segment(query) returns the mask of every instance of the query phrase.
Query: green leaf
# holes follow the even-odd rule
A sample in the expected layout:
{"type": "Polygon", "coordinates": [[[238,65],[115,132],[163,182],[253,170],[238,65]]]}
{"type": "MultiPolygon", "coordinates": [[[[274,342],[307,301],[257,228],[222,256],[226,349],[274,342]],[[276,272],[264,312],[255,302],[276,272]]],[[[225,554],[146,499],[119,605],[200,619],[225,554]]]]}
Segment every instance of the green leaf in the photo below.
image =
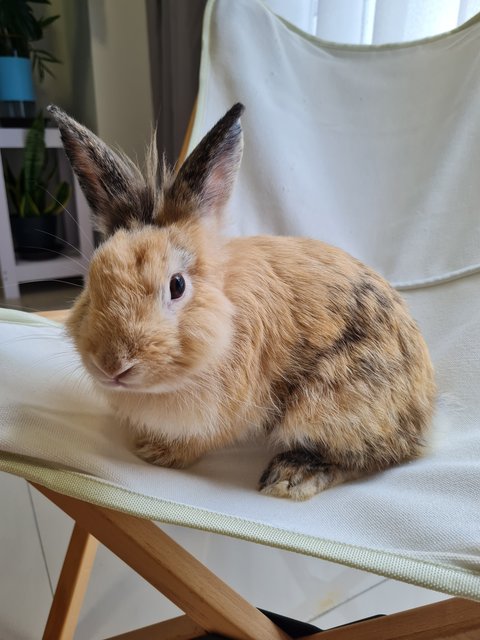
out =
{"type": "Polygon", "coordinates": [[[32,197],[28,194],[26,194],[26,202],[25,211],[27,216],[40,216],[40,210],[35,202],[32,197]]]}
{"type": "Polygon", "coordinates": [[[49,25],[53,23],[55,21],[60,18],[60,15],[52,15],[54,16],[49,16],[40,18],[40,23],[42,28],[44,28],[49,25]]]}
{"type": "Polygon", "coordinates": [[[41,61],[42,60],[38,60],[37,69],[38,75],[40,82],[44,82],[43,81],[45,77],[45,68],[41,61]]]}
{"type": "Polygon", "coordinates": [[[55,77],[55,76],[47,64],[61,64],[60,60],[45,50],[32,48],[31,51],[32,69],[37,72],[40,81],[44,82],[43,81],[47,72],[51,77],[55,77]]]}
{"type": "Polygon", "coordinates": [[[22,194],[22,196],[20,200],[19,213],[20,217],[25,217],[26,199],[26,194],[22,194]]]}
{"type": "Polygon", "coordinates": [[[5,182],[7,186],[10,185],[15,185],[17,181],[15,177],[8,161],[5,161],[4,166],[4,172],[5,182]]]}
{"type": "Polygon", "coordinates": [[[42,82],[45,77],[45,74],[47,74],[53,78],[55,78],[55,74],[45,65],[41,62],[40,64],[41,68],[41,76],[42,82]]]}
{"type": "Polygon", "coordinates": [[[8,196],[9,195],[12,206],[14,210],[13,213],[17,215],[19,215],[19,200],[17,200],[17,195],[16,191],[9,186],[8,185],[6,189],[7,191],[8,196]]]}
{"type": "Polygon", "coordinates": [[[61,203],[62,207],[66,206],[70,198],[71,193],[71,189],[70,184],[64,181],[58,187],[55,194],[55,198],[61,203]]]}
{"type": "Polygon", "coordinates": [[[16,194],[16,190],[14,186],[10,184],[6,184],[6,190],[9,197],[13,204],[14,203],[15,203],[17,192],[16,194]]]}
{"type": "Polygon", "coordinates": [[[4,166],[4,170],[5,184],[7,192],[10,198],[11,203],[18,212],[20,203],[21,191],[20,179],[15,177],[9,163],[5,160],[4,166]]]}
{"type": "Polygon", "coordinates": [[[31,195],[31,196],[37,207],[40,212],[44,212],[46,205],[46,192],[44,186],[40,184],[31,195]]]}
{"type": "Polygon", "coordinates": [[[24,184],[26,193],[31,194],[40,180],[45,160],[44,122],[42,111],[40,111],[28,132],[24,152],[24,161],[25,175],[24,184]]]}
{"type": "Polygon", "coordinates": [[[32,47],[31,51],[36,54],[38,58],[44,61],[52,62],[53,63],[61,63],[61,61],[54,56],[49,52],[45,50],[41,49],[33,49],[32,47]]]}
{"type": "Polygon", "coordinates": [[[47,161],[45,164],[44,170],[43,181],[47,188],[50,182],[56,173],[57,171],[57,166],[55,162],[52,162],[50,171],[49,169],[48,171],[48,163],[47,161]],[[45,173],[47,170],[48,172],[49,173],[45,173]]]}
{"type": "Polygon", "coordinates": [[[70,198],[71,193],[71,189],[70,185],[66,182],[62,182],[58,187],[56,191],[53,196],[54,202],[46,209],[45,213],[57,214],[64,210],[66,205],[70,198]]]}

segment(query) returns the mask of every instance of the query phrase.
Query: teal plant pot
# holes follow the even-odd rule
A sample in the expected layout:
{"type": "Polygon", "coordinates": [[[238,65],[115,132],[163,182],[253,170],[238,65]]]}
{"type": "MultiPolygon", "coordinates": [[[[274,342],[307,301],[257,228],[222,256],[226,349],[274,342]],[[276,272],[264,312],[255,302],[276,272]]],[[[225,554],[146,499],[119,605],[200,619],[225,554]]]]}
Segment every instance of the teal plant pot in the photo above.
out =
{"type": "Polygon", "coordinates": [[[31,62],[29,58],[9,56],[0,56],[0,118],[2,126],[26,126],[29,120],[33,119],[35,115],[35,93],[32,74],[31,62]]]}

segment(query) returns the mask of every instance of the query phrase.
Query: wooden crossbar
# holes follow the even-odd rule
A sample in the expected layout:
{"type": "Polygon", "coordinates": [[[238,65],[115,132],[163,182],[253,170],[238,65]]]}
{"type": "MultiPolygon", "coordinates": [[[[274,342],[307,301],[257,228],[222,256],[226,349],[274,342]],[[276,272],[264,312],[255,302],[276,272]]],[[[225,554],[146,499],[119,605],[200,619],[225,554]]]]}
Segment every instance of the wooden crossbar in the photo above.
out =
{"type": "Polygon", "coordinates": [[[158,623],[109,638],[106,640],[199,640],[207,634],[204,630],[186,616],[181,616],[176,618],[158,623]]]}
{"type": "Polygon", "coordinates": [[[480,603],[458,598],[454,598],[436,603],[416,608],[406,611],[327,631],[309,636],[307,640],[476,640],[480,640],[480,603]]]}

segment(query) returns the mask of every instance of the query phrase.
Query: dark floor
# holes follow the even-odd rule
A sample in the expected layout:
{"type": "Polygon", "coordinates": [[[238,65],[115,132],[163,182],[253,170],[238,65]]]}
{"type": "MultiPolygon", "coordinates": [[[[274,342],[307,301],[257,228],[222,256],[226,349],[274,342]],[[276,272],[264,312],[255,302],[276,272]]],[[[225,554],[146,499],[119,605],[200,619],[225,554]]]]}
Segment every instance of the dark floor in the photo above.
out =
{"type": "Polygon", "coordinates": [[[19,299],[14,299],[4,300],[3,291],[0,286],[0,306],[3,307],[22,310],[31,312],[69,308],[81,290],[82,286],[82,278],[73,278],[63,281],[44,281],[32,283],[27,283],[20,285],[21,295],[19,299]]]}

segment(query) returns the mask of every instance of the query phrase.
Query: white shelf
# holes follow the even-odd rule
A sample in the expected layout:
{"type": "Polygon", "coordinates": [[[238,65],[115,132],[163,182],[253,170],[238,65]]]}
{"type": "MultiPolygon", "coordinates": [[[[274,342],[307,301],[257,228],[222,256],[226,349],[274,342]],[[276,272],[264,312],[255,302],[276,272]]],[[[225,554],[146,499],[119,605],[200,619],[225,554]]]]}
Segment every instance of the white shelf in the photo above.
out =
{"type": "Polygon", "coordinates": [[[80,254],[73,254],[72,256],[60,257],[54,259],[33,261],[25,260],[16,260],[16,274],[19,283],[33,282],[57,278],[62,278],[75,277],[81,275],[85,275],[88,267],[88,261],[80,256],[80,254]]]}
{"type": "MultiPolygon", "coordinates": [[[[28,130],[24,128],[0,128],[0,149],[13,148],[23,148],[28,130]]],[[[45,128],[45,144],[47,148],[63,148],[63,146],[59,130],[55,128],[45,128]]]]}
{"type": "MultiPolygon", "coordinates": [[[[78,252],[68,249],[67,257],[60,257],[49,260],[29,261],[16,259],[14,250],[9,217],[8,204],[2,167],[2,150],[9,149],[23,148],[28,129],[18,128],[0,128],[0,275],[6,299],[18,298],[20,294],[19,283],[82,276],[86,274],[89,259],[93,251],[93,232],[90,217],[90,211],[77,180],[71,171],[65,158],[63,164],[59,163],[61,180],[68,179],[72,186],[72,210],[78,229],[78,234],[72,232],[70,219],[65,218],[66,229],[70,229],[67,235],[67,242],[78,244],[78,252]],[[78,238],[78,242],[70,238],[68,234],[78,238]]],[[[45,133],[46,148],[63,149],[60,133],[57,128],[46,128],[45,133]]]]}

